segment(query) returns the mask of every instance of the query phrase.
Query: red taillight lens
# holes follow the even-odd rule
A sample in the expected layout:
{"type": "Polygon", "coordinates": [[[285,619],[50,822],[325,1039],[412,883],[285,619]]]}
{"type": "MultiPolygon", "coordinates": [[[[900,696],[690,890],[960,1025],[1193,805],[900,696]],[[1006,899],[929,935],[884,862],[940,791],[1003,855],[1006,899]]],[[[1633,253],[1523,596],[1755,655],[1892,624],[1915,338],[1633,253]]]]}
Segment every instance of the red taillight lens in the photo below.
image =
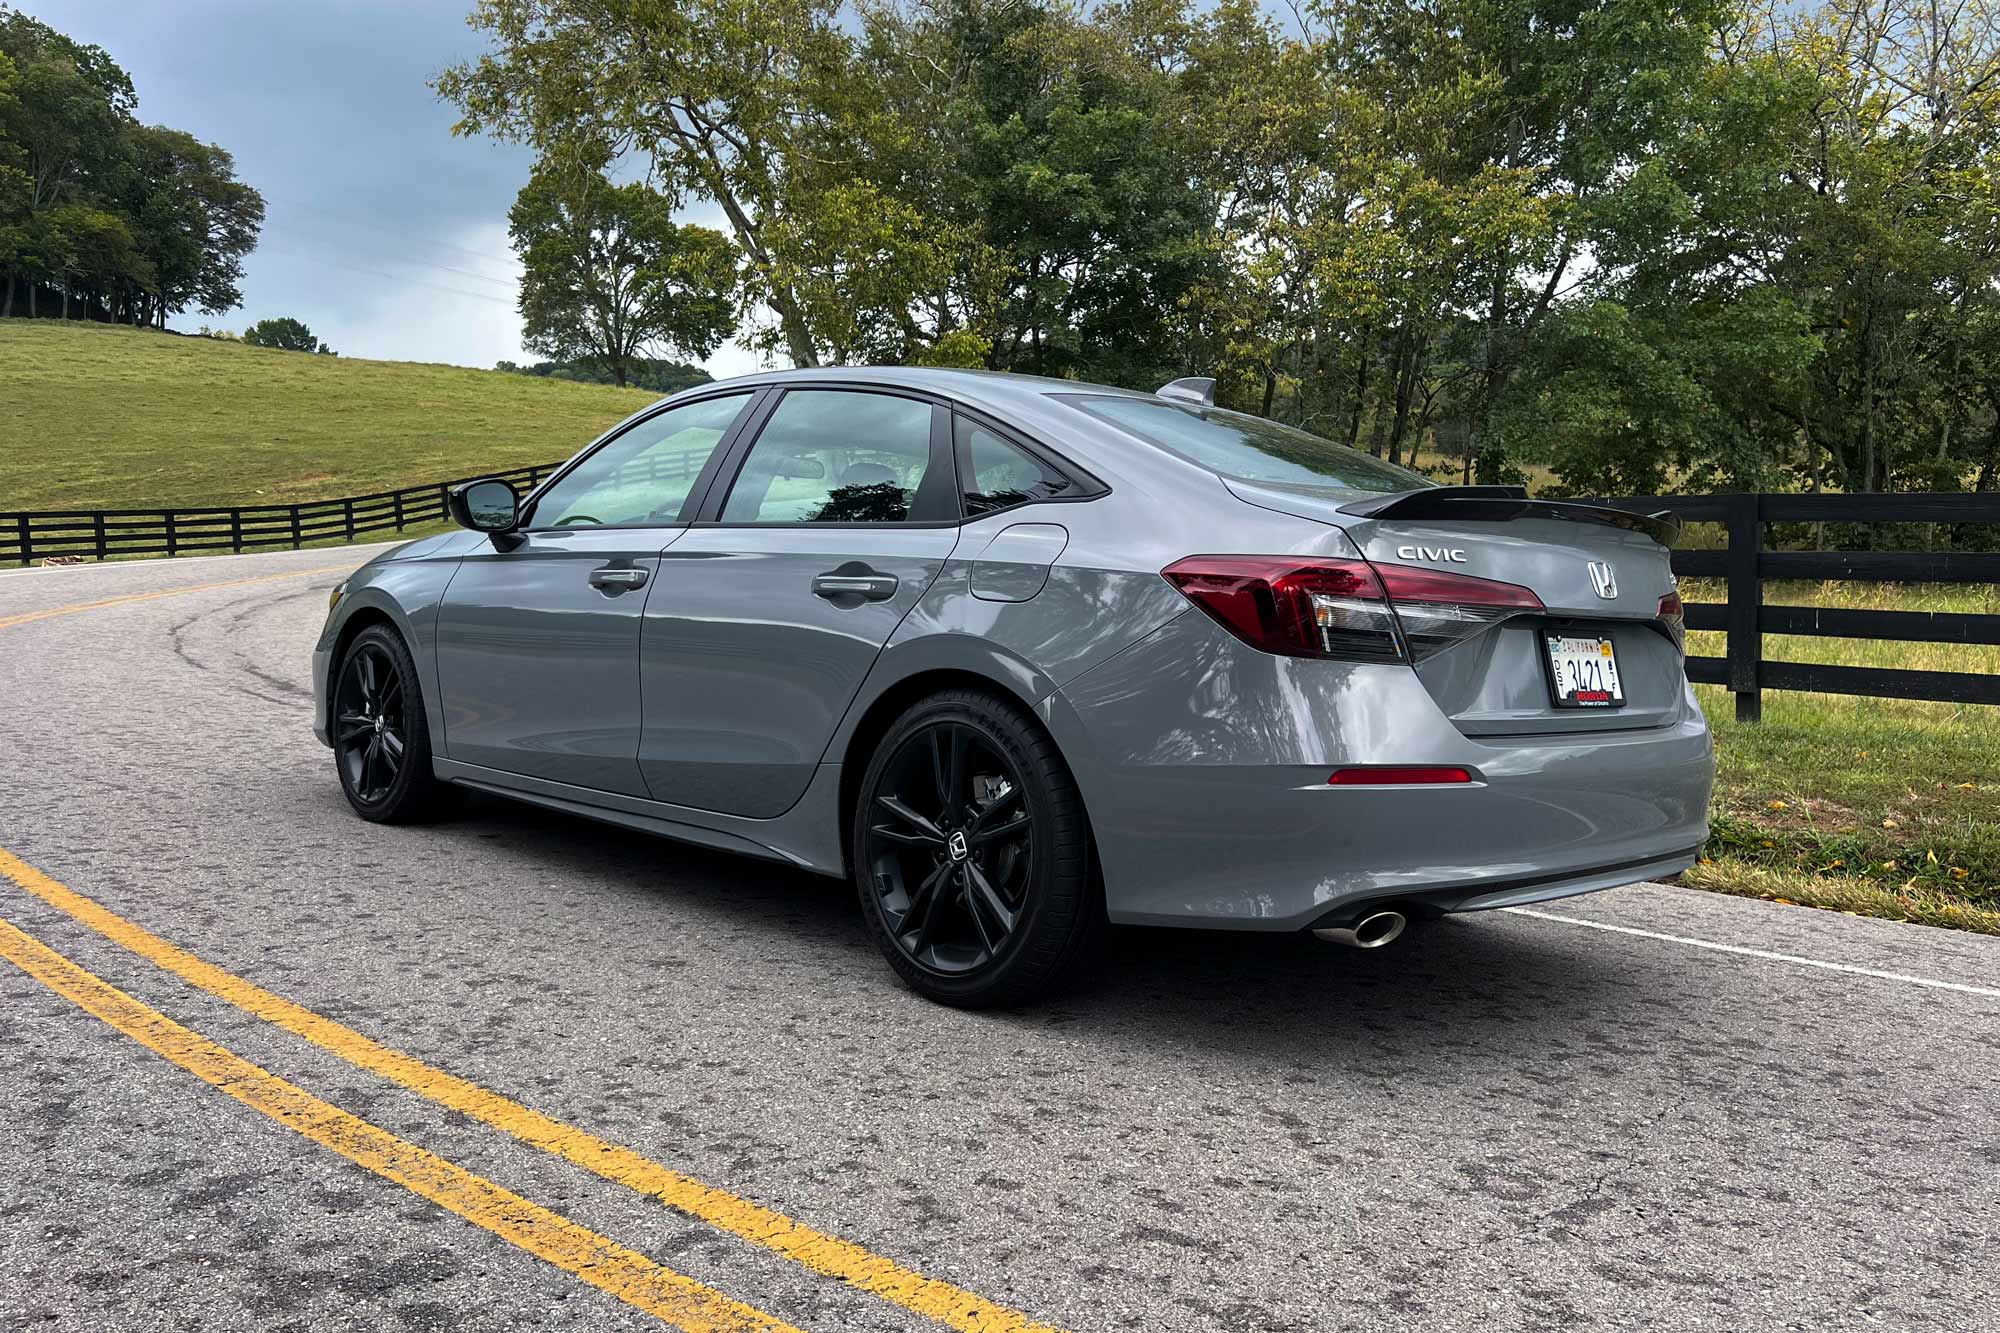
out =
{"type": "Polygon", "coordinates": [[[1280,655],[1382,661],[1401,660],[1401,651],[1393,618],[1375,569],[1362,560],[1330,560],[1307,563],[1288,557],[1198,556],[1183,559],[1162,571],[1163,577],[1235,636],[1259,650],[1280,655]]]}
{"type": "Polygon", "coordinates": [[[1685,654],[1685,618],[1683,604],[1677,591],[1662,597],[1659,603],[1657,616],[1666,629],[1677,650],[1685,654]]]}
{"type": "Polygon", "coordinates": [[[1161,572],[1168,581],[1238,638],[1263,651],[1284,655],[1371,661],[1421,660],[1516,613],[1544,609],[1534,592],[1516,585],[1408,566],[1374,565],[1362,560],[1299,560],[1295,557],[1197,556],[1180,560],[1161,572]]]}

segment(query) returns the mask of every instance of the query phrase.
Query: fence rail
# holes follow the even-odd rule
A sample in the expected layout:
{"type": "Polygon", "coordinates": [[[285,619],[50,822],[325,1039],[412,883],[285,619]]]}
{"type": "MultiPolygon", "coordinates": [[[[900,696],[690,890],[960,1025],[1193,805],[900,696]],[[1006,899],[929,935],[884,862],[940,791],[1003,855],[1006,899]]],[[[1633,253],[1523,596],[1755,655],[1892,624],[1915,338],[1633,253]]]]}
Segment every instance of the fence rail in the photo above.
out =
{"type": "Polygon", "coordinates": [[[1744,493],[1686,497],[1626,497],[1609,503],[1644,512],[1670,511],[1686,522],[1720,522],[1728,533],[1725,550],[1675,550],[1672,565],[1680,576],[1724,578],[1727,602],[1686,604],[1687,628],[1725,632],[1725,656],[1690,656],[1685,663],[1691,681],[1725,686],[1734,694],[1737,719],[1755,722],[1761,715],[1763,691],[1788,690],[2000,706],[2000,675],[1772,661],[1763,657],[1764,634],[1835,637],[1884,641],[2000,645],[2000,615],[1766,605],[1762,596],[1768,580],[2000,583],[2000,554],[1976,552],[1888,551],[1775,551],[1767,549],[1768,526],[1776,522],[1909,523],[2000,525],[2000,495],[1800,495],[1744,493]]]}
{"type": "MultiPolygon", "coordinates": [[[[490,477],[506,480],[525,493],[565,465],[555,461],[389,491],[296,504],[185,509],[78,510],[0,513],[0,564],[30,565],[36,559],[85,558],[98,559],[301,548],[306,543],[339,539],[350,542],[361,536],[446,520],[448,492],[467,481],[490,477]]],[[[682,448],[646,451],[594,480],[599,484],[636,485],[668,479],[693,481],[706,459],[706,450],[682,448]]]]}
{"type": "MultiPolygon", "coordinates": [[[[350,542],[360,536],[446,520],[447,493],[470,477],[389,491],[295,504],[169,509],[78,510],[0,513],[0,564],[66,558],[104,559],[300,548],[309,543],[336,539],[350,542]]],[[[548,476],[561,464],[542,464],[493,473],[526,490],[548,476]]]]}

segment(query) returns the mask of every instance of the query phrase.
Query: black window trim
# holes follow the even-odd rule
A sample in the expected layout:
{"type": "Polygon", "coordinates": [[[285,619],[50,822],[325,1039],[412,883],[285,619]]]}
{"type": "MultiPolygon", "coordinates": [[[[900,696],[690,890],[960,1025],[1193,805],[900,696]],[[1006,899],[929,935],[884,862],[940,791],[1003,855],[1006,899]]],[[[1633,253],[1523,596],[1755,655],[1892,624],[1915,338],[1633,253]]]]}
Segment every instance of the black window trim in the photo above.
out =
{"type": "Polygon", "coordinates": [[[761,386],[771,395],[740,421],[722,463],[690,525],[697,528],[787,529],[950,529],[1033,504],[1067,504],[1093,501],[1110,493],[1111,488],[1099,478],[1021,430],[944,394],[919,387],[859,379],[814,379],[810,381],[761,386]],[[927,402],[933,407],[931,468],[940,467],[940,448],[952,471],[955,518],[888,522],[813,522],[793,520],[749,523],[723,522],[720,515],[745,458],[780,401],[789,393],[827,390],[873,392],[927,402]],[[966,514],[955,439],[955,419],[961,417],[989,430],[1071,481],[1078,493],[1043,499],[975,515],[966,514]]]}
{"type": "Polygon", "coordinates": [[[732,447],[753,421],[761,422],[760,409],[775,395],[769,385],[717,385],[713,391],[696,391],[664,401],[625,420],[588,445],[523,498],[519,507],[525,521],[515,530],[522,533],[566,533],[584,531],[652,529],[676,529],[690,526],[732,447]],[[739,396],[748,399],[719,438],[692,484],[675,520],[658,522],[535,527],[531,522],[534,510],[546,493],[574,470],[631,431],[668,412],[716,399],[739,396]]]}

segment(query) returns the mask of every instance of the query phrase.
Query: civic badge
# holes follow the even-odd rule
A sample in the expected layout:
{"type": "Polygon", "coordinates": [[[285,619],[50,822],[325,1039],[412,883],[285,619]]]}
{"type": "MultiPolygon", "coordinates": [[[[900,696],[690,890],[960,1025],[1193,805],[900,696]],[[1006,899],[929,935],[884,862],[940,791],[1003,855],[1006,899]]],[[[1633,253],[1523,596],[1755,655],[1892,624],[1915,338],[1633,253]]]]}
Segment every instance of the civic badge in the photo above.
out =
{"type": "Polygon", "coordinates": [[[1587,566],[1594,587],[1598,596],[1602,599],[1615,599],[1618,595],[1614,568],[1609,562],[1591,561],[1587,566]]]}

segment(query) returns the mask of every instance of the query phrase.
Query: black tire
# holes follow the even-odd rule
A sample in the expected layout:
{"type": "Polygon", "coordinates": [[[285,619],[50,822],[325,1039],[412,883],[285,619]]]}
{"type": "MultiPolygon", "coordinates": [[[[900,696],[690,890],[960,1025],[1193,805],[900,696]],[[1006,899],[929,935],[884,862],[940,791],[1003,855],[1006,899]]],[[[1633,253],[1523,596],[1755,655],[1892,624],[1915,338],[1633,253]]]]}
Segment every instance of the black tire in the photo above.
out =
{"type": "Polygon", "coordinates": [[[445,814],[454,804],[455,791],[435,778],[426,717],[416,665],[400,635],[384,624],[365,627],[347,644],[332,673],[329,733],[334,742],[335,765],[343,793],[357,814],[373,823],[425,822],[445,814]]]}
{"type": "Polygon", "coordinates": [[[921,700],[900,717],[875,748],[858,789],[852,827],[853,873],[864,919],[883,954],[911,988],[938,1002],[969,1008],[1012,1006],[1045,997],[1080,978],[1103,935],[1104,911],[1081,797],[1055,746],[1039,726],[1012,704],[977,690],[955,689],[921,700]]]}

